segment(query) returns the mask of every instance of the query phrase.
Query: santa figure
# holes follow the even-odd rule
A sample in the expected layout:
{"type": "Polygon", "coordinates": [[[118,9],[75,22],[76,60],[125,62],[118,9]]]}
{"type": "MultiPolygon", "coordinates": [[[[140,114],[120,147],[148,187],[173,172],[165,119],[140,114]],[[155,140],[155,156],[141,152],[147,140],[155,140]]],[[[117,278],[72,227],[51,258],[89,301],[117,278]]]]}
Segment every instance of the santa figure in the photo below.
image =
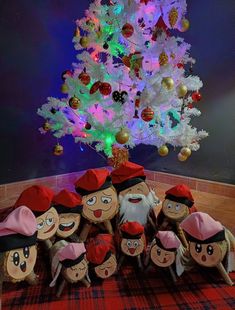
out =
{"type": "Polygon", "coordinates": [[[196,211],[194,204],[194,200],[190,190],[188,186],[184,184],[180,184],[173,187],[166,191],[165,195],[165,199],[162,204],[162,207],[157,217],[156,222],[157,226],[157,230],[172,230],[177,234],[181,241],[184,247],[188,247],[188,243],[182,230],[179,225],[181,221],[187,217],[191,213],[196,211]]]}
{"type": "Polygon", "coordinates": [[[53,200],[54,206],[56,210],[59,215],[59,225],[56,234],[59,237],[64,239],[69,238],[75,241],[79,240],[77,235],[76,235],[80,222],[82,210],[82,201],[81,196],[77,194],[64,189],[54,196],[53,200]]]}
{"type": "Polygon", "coordinates": [[[115,216],[118,211],[118,203],[117,194],[115,188],[112,186],[111,179],[108,169],[90,169],[81,177],[76,181],[75,186],[77,193],[82,196],[82,203],[83,207],[82,214],[83,217],[86,221],[81,232],[79,236],[79,241],[85,241],[92,226],[92,223],[97,224],[101,224],[103,223],[105,227],[110,234],[114,234],[110,220],[115,216]]]}
{"type": "Polygon", "coordinates": [[[117,262],[115,254],[115,249],[114,245],[113,236],[109,234],[100,234],[95,237],[96,238],[91,238],[87,243],[86,247],[87,251],[87,258],[89,262],[89,264],[96,276],[102,279],[105,279],[110,277],[116,272],[117,268],[117,262]]]}
{"type": "Polygon", "coordinates": [[[223,226],[220,222],[216,221],[211,217],[207,214],[202,212],[193,213],[180,223],[180,227],[184,230],[187,235],[189,242],[189,251],[192,258],[195,262],[202,266],[207,267],[216,267],[225,281],[229,285],[234,285],[228,274],[230,272],[235,271],[235,238],[230,231],[223,226]]]}
{"type": "Polygon", "coordinates": [[[134,221],[138,222],[144,226],[147,222],[149,213],[151,209],[159,203],[159,199],[157,198],[155,193],[145,182],[146,177],[144,173],[144,167],[129,161],[126,161],[111,173],[112,182],[117,191],[120,204],[119,219],[120,223],[123,223],[127,221],[134,221]]]}
{"type": "Polygon", "coordinates": [[[37,240],[37,225],[35,217],[31,211],[26,206],[21,206],[10,213],[3,222],[0,223],[0,271],[1,269],[0,277],[0,310],[1,308],[1,295],[3,282],[17,282],[25,280],[30,284],[37,284],[37,277],[34,272],[34,267],[36,262],[37,254],[36,242],[37,240]]]}
{"type": "Polygon", "coordinates": [[[37,224],[38,235],[37,236],[38,240],[43,242],[48,250],[52,245],[51,238],[55,235],[59,225],[59,216],[57,212],[52,203],[52,200],[54,196],[54,192],[49,188],[42,186],[34,185],[24,190],[16,202],[14,207],[16,208],[19,206],[25,205],[32,211],[36,218],[37,224]]]}

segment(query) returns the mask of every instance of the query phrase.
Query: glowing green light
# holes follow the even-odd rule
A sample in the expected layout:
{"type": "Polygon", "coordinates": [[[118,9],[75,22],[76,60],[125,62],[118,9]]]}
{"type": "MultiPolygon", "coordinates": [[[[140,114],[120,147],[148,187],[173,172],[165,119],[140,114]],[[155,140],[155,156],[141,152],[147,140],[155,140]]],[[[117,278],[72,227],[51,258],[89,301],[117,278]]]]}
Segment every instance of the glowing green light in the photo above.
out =
{"type": "Polygon", "coordinates": [[[113,139],[112,138],[111,136],[107,136],[105,139],[105,143],[108,144],[112,144],[113,139]]]}

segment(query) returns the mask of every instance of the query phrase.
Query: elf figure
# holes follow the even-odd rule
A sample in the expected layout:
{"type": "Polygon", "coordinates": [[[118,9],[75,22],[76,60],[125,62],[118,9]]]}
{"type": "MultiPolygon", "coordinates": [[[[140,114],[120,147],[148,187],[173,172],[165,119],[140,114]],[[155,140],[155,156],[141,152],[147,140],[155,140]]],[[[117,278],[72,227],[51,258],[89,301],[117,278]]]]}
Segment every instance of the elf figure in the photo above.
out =
{"type": "Polygon", "coordinates": [[[77,194],[64,189],[54,196],[53,200],[54,206],[56,210],[59,215],[59,223],[58,228],[55,235],[64,239],[68,238],[68,237],[74,241],[78,241],[78,237],[75,233],[78,229],[80,223],[82,208],[82,202],[81,197],[77,194]]]}
{"type": "Polygon", "coordinates": [[[87,258],[90,264],[93,268],[93,270],[96,276],[102,279],[105,279],[110,277],[116,272],[117,268],[117,262],[115,254],[115,249],[114,245],[113,236],[109,234],[100,234],[96,236],[96,237],[89,240],[86,246],[87,252],[87,258]]]}
{"type": "Polygon", "coordinates": [[[184,249],[180,241],[173,231],[159,231],[156,235],[151,245],[149,253],[147,257],[146,265],[148,265],[150,259],[153,264],[159,267],[164,268],[168,268],[172,277],[173,281],[176,282],[177,280],[175,273],[179,276],[183,273],[184,269],[182,262],[183,262],[183,257],[184,249]]]}
{"type": "Polygon", "coordinates": [[[124,260],[125,256],[134,257],[136,256],[139,269],[143,269],[141,257],[142,253],[145,251],[146,247],[146,241],[144,231],[144,226],[137,222],[127,222],[125,223],[120,225],[119,229],[120,231],[120,246],[122,254],[120,257],[118,265],[119,270],[124,260]]]}
{"type": "Polygon", "coordinates": [[[166,191],[165,195],[165,199],[162,204],[162,208],[160,212],[157,217],[157,230],[172,230],[177,234],[181,241],[184,247],[188,248],[188,243],[182,230],[179,225],[181,221],[187,217],[188,215],[197,210],[194,206],[194,200],[192,196],[191,192],[187,185],[183,184],[179,184],[166,191]]]}
{"type": "Polygon", "coordinates": [[[80,242],[86,240],[92,225],[92,223],[97,224],[103,223],[105,227],[110,234],[113,234],[113,230],[110,221],[116,214],[119,206],[116,191],[112,185],[110,176],[108,170],[104,169],[90,169],[80,178],[76,181],[75,186],[77,193],[82,196],[82,204],[83,206],[82,215],[87,221],[82,230],[79,237],[80,242]]]}
{"type": "Polygon", "coordinates": [[[18,199],[15,204],[15,208],[22,205],[26,205],[34,214],[36,218],[38,234],[37,237],[39,241],[43,241],[43,242],[48,250],[52,245],[51,239],[55,234],[58,228],[59,222],[59,218],[58,214],[56,210],[52,204],[52,200],[54,196],[54,192],[49,188],[42,186],[35,185],[28,188],[23,191],[18,199]]]}
{"type": "Polygon", "coordinates": [[[235,271],[235,238],[229,230],[222,226],[220,222],[216,221],[206,213],[199,212],[195,212],[186,218],[180,225],[182,229],[186,232],[189,240],[189,248],[190,254],[194,261],[200,265],[207,267],[216,267],[219,271],[224,280],[227,284],[232,286],[233,283],[228,274],[230,272],[235,271]]]}
{"type": "Polygon", "coordinates": [[[68,283],[76,283],[80,281],[87,287],[90,287],[90,280],[88,274],[88,263],[85,255],[86,251],[85,247],[83,243],[69,243],[64,240],[62,240],[55,243],[50,250],[51,266],[52,277],[53,279],[51,283],[50,282],[50,287],[54,287],[58,278],[61,273],[63,279],[58,288],[56,296],[60,297],[61,294],[67,282],[68,283]]]}
{"type": "Polygon", "coordinates": [[[21,206],[10,213],[3,222],[0,223],[0,309],[1,307],[1,303],[2,285],[4,281],[13,282],[19,282],[25,280],[31,285],[37,284],[37,277],[33,270],[36,262],[37,254],[36,242],[37,240],[37,225],[35,217],[31,211],[26,206],[21,206]]]}
{"type": "Polygon", "coordinates": [[[118,197],[120,202],[120,209],[119,214],[120,218],[119,220],[121,224],[127,221],[134,221],[138,222],[143,225],[146,225],[147,221],[149,218],[150,210],[159,203],[159,199],[156,196],[154,191],[148,187],[148,186],[145,182],[146,177],[144,173],[144,168],[137,164],[127,161],[123,163],[118,168],[111,172],[112,182],[118,193],[118,197]]]}

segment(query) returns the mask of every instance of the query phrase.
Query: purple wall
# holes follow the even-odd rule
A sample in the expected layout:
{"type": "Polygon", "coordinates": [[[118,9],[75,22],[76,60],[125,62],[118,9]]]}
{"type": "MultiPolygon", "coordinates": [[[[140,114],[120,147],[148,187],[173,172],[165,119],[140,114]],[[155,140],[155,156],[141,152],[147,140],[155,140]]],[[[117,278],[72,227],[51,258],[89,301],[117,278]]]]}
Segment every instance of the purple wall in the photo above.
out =
{"type": "MultiPolygon", "coordinates": [[[[0,40],[1,44],[0,65],[0,104],[1,110],[0,133],[1,148],[0,157],[1,162],[0,175],[0,183],[4,183],[44,176],[64,173],[107,165],[106,161],[87,146],[81,151],[79,145],[73,143],[72,137],[64,138],[62,142],[65,148],[64,156],[58,158],[52,155],[51,150],[56,140],[49,134],[45,136],[41,135],[38,130],[44,120],[36,114],[37,109],[43,104],[48,96],[60,96],[61,72],[71,67],[71,63],[76,60],[72,40],[74,28],[74,21],[84,15],[84,11],[90,2],[86,0],[39,0],[35,1],[25,0],[0,0],[0,40]]],[[[210,137],[202,142],[200,151],[193,154],[189,161],[181,164],[177,159],[177,152],[172,152],[167,158],[160,158],[153,147],[138,146],[131,154],[131,159],[142,164],[148,169],[162,171],[231,183],[235,183],[235,110],[234,106],[235,98],[235,90],[234,85],[235,71],[234,42],[233,37],[235,4],[234,0],[227,0],[225,4],[222,0],[188,1],[188,17],[191,22],[191,29],[183,35],[188,43],[192,44],[191,55],[197,60],[194,73],[200,76],[204,83],[203,93],[203,101],[199,104],[203,115],[194,121],[195,126],[209,131],[210,137]]]]}

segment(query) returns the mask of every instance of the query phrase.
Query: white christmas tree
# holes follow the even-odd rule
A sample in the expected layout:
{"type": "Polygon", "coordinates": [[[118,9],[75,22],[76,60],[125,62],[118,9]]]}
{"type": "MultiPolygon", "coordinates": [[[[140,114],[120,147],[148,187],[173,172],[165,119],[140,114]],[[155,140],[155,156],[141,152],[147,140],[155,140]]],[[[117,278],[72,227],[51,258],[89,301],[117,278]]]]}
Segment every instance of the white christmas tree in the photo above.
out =
{"type": "MultiPolygon", "coordinates": [[[[38,110],[38,114],[47,120],[41,129],[42,134],[50,130],[56,138],[60,138],[69,134],[73,135],[75,142],[80,142],[95,146],[97,151],[104,151],[108,157],[112,156],[112,146],[121,145],[127,148],[132,148],[140,143],[156,146],[160,155],[165,156],[168,152],[167,144],[177,147],[182,147],[178,157],[182,161],[187,159],[191,152],[199,149],[199,141],[208,135],[204,130],[198,131],[190,125],[191,117],[200,116],[200,112],[195,106],[201,98],[199,90],[202,86],[201,80],[196,76],[192,76],[190,70],[195,61],[189,55],[190,44],[185,43],[183,39],[172,35],[175,30],[186,31],[189,27],[189,21],[185,18],[186,10],[186,0],[113,0],[108,4],[102,4],[100,0],[95,0],[85,13],[85,17],[76,22],[77,26],[73,41],[78,52],[77,58],[78,62],[73,64],[73,70],[67,70],[63,75],[64,83],[61,90],[67,96],[60,99],[50,97],[47,102],[38,110]]],[[[58,155],[62,153],[62,147],[58,144],[54,153],[58,155]]]]}

